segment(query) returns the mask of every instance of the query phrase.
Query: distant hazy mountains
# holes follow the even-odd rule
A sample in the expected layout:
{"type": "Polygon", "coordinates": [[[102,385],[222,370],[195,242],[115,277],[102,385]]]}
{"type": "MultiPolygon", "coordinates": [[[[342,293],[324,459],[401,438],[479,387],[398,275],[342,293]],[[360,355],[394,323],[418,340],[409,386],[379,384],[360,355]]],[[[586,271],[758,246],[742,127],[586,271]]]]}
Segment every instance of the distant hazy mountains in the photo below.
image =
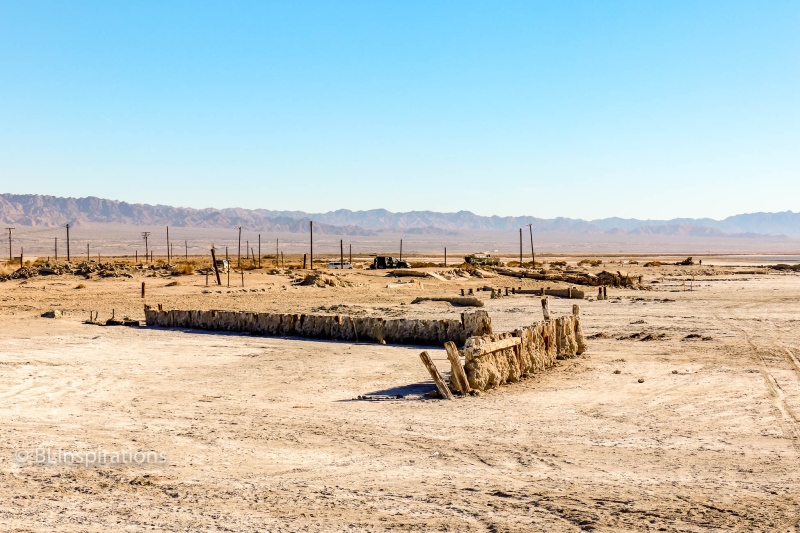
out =
{"type": "Polygon", "coordinates": [[[159,205],[133,204],[93,197],[81,198],[66,198],[37,195],[0,194],[0,220],[4,224],[27,226],[53,226],[66,224],[97,223],[129,224],[142,226],[165,225],[180,227],[210,227],[229,228],[239,226],[249,230],[295,232],[308,232],[309,220],[314,220],[316,232],[331,234],[352,235],[368,235],[386,231],[413,234],[454,234],[464,231],[512,231],[532,222],[536,232],[561,232],[648,235],[718,236],[722,237],[768,235],[800,236],[800,213],[793,212],[740,214],[723,220],[701,219],[647,220],[612,218],[587,221],[567,218],[544,219],[531,217],[480,216],[467,211],[452,213],[421,211],[395,213],[381,209],[362,211],[339,210],[325,213],[308,213],[297,211],[252,210],[235,208],[221,209],[210,208],[204,209],[181,208],[159,205]]]}

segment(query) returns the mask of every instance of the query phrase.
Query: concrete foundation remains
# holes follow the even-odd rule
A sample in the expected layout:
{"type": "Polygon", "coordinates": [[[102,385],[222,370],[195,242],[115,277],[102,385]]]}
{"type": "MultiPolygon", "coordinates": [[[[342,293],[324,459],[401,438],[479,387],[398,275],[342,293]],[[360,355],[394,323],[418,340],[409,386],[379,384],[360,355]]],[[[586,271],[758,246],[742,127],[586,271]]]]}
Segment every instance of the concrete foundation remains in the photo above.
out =
{"type": "Polygon", "coordinates": [[[146,326],[237,332],[273,336],[291,336],[337,340],[402,344],[435,345],[440,346],[449,341],[461,346],[471,337],[491,334],[491,320],[486,311],[477,311],[461,314],[460,319],[386,319],[378,317],[355,317],[344,315],[326,315],[263,313],[240,311],[204,310],[158,310],[145,307],[146,326]]]}

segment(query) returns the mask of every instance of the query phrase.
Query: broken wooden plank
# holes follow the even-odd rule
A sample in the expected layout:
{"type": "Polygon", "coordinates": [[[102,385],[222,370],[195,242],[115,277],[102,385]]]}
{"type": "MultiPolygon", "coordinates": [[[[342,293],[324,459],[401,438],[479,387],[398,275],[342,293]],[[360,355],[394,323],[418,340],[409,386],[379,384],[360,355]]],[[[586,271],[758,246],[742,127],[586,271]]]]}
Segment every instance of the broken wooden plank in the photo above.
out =
{"type": "Polygon", "coordinates": [[[428,352],[424,351],[420,353],[420,357],[423,363],[427,368],[443,399],[453,400],[455,398],[433,362],[428,352]]]}
{"type": "Polygon", "coordinates": [[[454,305],[464,306],[483,307],[485,302],[475,297],[417,297],[410,303],[414,304],[426,301],[442,301],[450,303],[454,305]]]}
{"type": "Polygon", "coordinates": [[[480,346],[480,352],[476,355],[480,356],[484,355],[505,349],[511,348],[521,344],[521,339],[518,337],[511,337],[513,338],[501,339],[502,340],[487,343],[480,346]]]}
{"type": "Polygon", "coordinates": [[[462,394],[467,394],[471,392],[467,377],[463,367],[457,347],[452,341],[447,341],[444,346],[451,364],[451,370],[459,389],[462,394]]]}

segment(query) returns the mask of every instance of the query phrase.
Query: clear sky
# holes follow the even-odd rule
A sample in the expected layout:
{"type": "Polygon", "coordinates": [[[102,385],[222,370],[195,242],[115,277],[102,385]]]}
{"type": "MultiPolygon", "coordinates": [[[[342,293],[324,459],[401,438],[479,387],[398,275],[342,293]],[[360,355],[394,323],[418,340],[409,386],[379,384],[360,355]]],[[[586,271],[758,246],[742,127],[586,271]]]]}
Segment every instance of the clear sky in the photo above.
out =
{"type": "Polygon", "coordinates": [[[103,197],[128,201],[196,207],[235,207],[326,211],[340,208],[455,211],[465,209],[481,214],[540,216],[669,218],[683,216],[719,218],[740,212],[800,210],[800,1],[533,1],[511,2],[425,1],[147,2],[0,0],[0,192],[103,197]]]}

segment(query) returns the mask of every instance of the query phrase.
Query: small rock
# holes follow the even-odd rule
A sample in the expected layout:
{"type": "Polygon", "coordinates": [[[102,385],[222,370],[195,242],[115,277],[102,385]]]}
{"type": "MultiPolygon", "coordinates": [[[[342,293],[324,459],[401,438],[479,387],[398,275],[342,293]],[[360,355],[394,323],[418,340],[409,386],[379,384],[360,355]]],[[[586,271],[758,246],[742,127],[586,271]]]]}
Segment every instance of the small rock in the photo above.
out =
{"type": "Polygon", "coordinates": [[[57,319],[62,318],[63,315],[61,310],[51,310],[42,314],[41,317],[46,318],[53,318],[57,319]]]}
{"type": "Polygon", "coordinates": [[[619,370],[614,370],[613,373],[616,374],[621,374],[621,371],[619,370]]]}
{"type": "Polygon", "coordinates": [[[638,383],[644,383],[645,380],[643,378],[639,378],[638,381],[638,383]]]}
{"type": "Polygon", "coordinates": [[[672,374],[677,374],[680,373],[676,370],[674,370],[673,369],[672,374]]]}

